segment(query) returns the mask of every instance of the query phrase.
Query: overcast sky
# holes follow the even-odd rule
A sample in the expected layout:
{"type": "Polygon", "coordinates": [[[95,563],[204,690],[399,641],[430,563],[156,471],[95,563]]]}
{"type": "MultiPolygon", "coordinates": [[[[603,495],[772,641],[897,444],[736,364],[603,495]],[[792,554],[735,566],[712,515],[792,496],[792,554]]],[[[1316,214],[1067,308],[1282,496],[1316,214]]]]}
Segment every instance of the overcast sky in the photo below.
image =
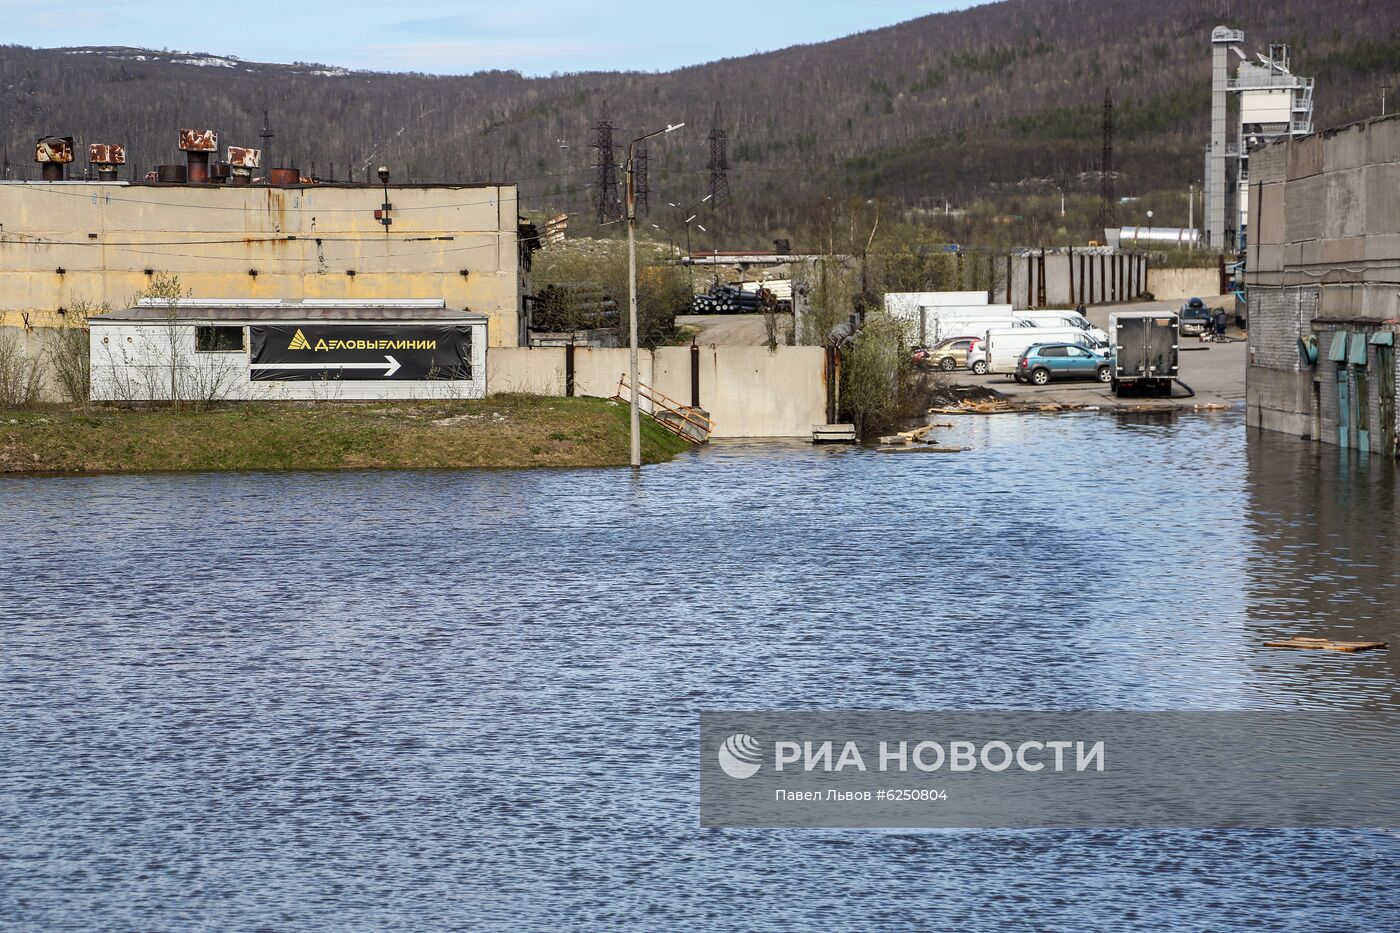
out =
{"type": "Polygon", "coordinates": [[[588,3],[565,0],[416,0],[410,3],[350,1],[331,3],[261,0],[195,5],[159,0],[125,0],[121,2],[0,0],[0,42],[33,46],[122,45],[223,54],[260,62],[310,61],[353,68],[458,74],[493,68],[512,69],[528,74],[600,69],[661,70],[831,38],[891,24],[933,12],[975,5],[973,0],[914,2],[910,0],[713,0],[681,3],[634,0],[588,3]]]}

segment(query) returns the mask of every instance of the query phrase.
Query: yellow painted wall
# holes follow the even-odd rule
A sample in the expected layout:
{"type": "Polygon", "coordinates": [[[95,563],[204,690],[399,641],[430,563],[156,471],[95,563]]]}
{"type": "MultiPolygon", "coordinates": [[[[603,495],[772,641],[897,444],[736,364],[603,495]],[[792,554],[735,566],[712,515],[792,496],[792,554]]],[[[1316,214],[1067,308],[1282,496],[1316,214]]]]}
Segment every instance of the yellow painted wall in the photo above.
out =
{"type": "Polygon", "coordinates": [[[151,282],[147,272],[178,275],[182,288],[196,298],[347,299],[442,298],[449,308],[487,314],[490,346],[517,346],[520,300],[517,242],[517,193],[514,186],[389,187],[393,224],[387,229],[372,216],[384,200],[383,188],[371,186],[246,187],[129,185],[124,183],[0,182],[0,324],[42,326],[54,322],[57,310],[81,300],[123,309],[151,282]]]}

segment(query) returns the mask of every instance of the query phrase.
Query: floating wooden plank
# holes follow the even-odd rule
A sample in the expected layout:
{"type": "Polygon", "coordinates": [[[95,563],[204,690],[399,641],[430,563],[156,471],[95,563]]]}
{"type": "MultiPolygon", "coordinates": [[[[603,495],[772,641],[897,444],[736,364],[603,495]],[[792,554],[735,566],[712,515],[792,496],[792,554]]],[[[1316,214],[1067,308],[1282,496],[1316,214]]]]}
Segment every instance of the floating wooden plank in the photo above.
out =
{"type": "Polygon", "coordinates": [[[1319,650],[1327,650],[1350,653],[1360,651],[1386,649],[1389,643],[1374,641],[1336,641],[1324,638],[1296,636],[1288,639],[1265,642],[1265,647],[1319,650]]]}
{"type": "Polygon", "coordinates": [[[944,447],[932,445],[910,445],[908,446],[888,446],[876,448],[876,452],[884,454],[903,453],[954,453],[968,451],[970,447],[944,447]]]}

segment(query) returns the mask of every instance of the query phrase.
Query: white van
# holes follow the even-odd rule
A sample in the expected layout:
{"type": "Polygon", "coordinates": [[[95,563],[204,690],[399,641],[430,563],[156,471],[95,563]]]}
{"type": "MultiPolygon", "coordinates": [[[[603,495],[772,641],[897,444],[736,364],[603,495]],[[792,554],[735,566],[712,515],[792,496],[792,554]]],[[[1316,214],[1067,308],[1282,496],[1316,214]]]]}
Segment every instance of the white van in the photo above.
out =
{"type": "Polygon", "coordinates": [[[1092,325],[1084,315],[1072,310],[1042,310],[1038,311],[1017,311],[1014,316],[1018,320],[1034,321],[1038,327],[1071,327],[1078,328],[1092,335],[1100,345],[1107,346],[1108,336],[1106,332],[1092,325]]]}
{"type": "Polygon", "coordinates": [[[980,373],[997,373],[1009,376],[1014,375],[1019,357],[1030,346],[1041,343],[1075,343],[1091,349],[1093,345],[1091,337],[1082,329],[1075,327],[1052,327],[1037,326],[990,329],[986,334],[981,347],[975,345],[968,355],[968,368],[980,373]]]}

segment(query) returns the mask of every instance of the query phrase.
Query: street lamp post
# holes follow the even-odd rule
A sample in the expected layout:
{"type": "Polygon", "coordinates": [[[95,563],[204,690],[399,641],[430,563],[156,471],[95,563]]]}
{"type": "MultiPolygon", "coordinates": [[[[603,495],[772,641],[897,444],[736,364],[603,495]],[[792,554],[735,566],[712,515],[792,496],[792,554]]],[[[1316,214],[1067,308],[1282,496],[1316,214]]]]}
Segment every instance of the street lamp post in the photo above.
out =
{"type": "MultiPolygon", "coordinates": [[[[693,253],[691,245],[690,225],[698,216],[697,210],[712,198],[712,194],[706,196],[688,207],[684,207],[674,202],[668,202],[669,206],[677,210],[683,219],[681,221],[685,228],[686,240],[686,262],[691,291],[694,292],[693,273],[693,253]]],[[[706,228],[697,224],[703,232],[706,228]]]]}
{"type": "Polygon", "coordinates": [[[638,367],[639,356],[636,257],[636,199],[634,165],[636,146],[643,141],[682,128],[685,124],[679,123],[639,137],[629,143],[625,171],[626,213],[628,236],[629,337],[630,427],[630,463],[635,470],[641,467],[638,367]]]}

